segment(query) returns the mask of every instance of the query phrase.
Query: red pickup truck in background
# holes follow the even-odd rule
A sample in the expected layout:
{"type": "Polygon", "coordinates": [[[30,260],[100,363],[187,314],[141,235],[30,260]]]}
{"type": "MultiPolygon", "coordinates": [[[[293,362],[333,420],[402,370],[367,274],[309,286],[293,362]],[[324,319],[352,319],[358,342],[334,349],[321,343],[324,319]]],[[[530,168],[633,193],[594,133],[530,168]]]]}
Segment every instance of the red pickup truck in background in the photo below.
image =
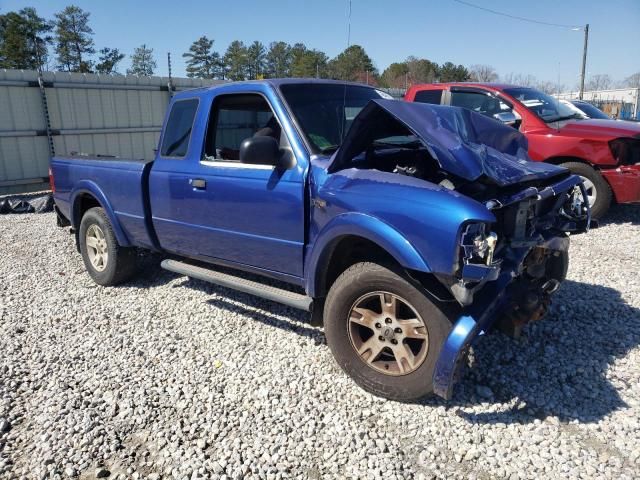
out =
{"type": "Polygon", "coordinates": [[[404,96],[405,101],[448,105],[464,107],[491,117],[517,128],[527,137],[529,148],[528,153],[533,160],[548,162],[566,167],[583,178],[589,197],[593,217],[598,218],[603,216],[613,201],[620,203],[640,203],[640,123],[586,119],[553,97],[533,88],[490,83],[441,83],[413,85],[404,96]]]}

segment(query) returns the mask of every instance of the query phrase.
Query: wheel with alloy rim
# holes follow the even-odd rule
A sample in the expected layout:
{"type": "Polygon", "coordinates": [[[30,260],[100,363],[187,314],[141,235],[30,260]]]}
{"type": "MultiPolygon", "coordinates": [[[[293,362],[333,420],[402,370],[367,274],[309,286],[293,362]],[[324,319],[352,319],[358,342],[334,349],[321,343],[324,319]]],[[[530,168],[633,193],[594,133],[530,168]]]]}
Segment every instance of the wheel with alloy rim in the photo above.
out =
{"type": "Polygon", "coordinates": [[[403,401],[419,398],[432,393],[432,379],[438,355],[451,327],[449,319],[439,306],[399,269],[368,262],[353,265],[340,275],[331,287],[325,303],[324,316],[324,325],[327,342],[338,364],[361,387],[378,396],[403,401]]]}
{"type": "Polygon", "coordinates": [[[600,173],[588,164],[577,162],[568,162],[561,165],[580,177],[583,181],[591,211],[592,217],[597,219],[603,217],[609,209],[613,199],[613,195],[610,186],[600,173]]]}
{"type": "Polygon", "coordinates": [[[395,294],[388,292],[371,292],[359,298],[352,307],[349,316],[349,338],[353,347],[364,361],[375,370],[387,375],[404,375],[413,372],[423,363],[428,351],[428,333],[422,318],[408,302],[395,294]]]}
{"type": "Polygon", "coordinates": [[[100,272],[104,271],[107,265],[108,259],[108,254],[107,243],[102,229],[96,224],[93,224],[88,227],[85,237],[85,241],[87,246],[87,254],[93,268],[100,272]]]}
{"type": "Polygon", "coordinates": [[[136,268],[136,252],[134,248],[126,248],[119,245],[108,217],[103,209],[98,206],[90,209],[83,215],[78,233],[78,238],[80,249],[86,269],[89,274],[96,283],[105,286],[111,286],[123,282],[132,276],[136,268]]]}

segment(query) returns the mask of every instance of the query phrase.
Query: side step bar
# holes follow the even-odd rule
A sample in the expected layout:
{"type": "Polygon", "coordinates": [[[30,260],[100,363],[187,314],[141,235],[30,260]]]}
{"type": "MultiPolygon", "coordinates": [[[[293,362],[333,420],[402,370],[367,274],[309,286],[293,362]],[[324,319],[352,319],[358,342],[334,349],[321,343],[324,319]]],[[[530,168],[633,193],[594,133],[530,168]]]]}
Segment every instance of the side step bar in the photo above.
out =
{"type": "Polygon", "coordinates": [[[182,262],[170,259],[166,259],[161,262],[161,267],[167,270],[180,274],[260,297],[298,309],[311,312],[313,299],[304,295],[249,280],[239,277],[192,265],[182,262]]]}

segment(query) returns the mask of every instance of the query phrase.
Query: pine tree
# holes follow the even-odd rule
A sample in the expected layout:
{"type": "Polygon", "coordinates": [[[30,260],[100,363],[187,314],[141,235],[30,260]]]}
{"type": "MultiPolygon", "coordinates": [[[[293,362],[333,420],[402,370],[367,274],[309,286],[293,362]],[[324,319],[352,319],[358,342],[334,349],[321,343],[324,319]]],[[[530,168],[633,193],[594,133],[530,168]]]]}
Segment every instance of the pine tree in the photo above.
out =
{"type": "Polygon", "coordinates": [[[336,57],[328,64],[331,71],[331,75],[334,79],[355,81],[368,74],[372,77],[378,74],[371,59],[367,54],[363,47],[359,45],[352,45],[346,49],[336,57]]]}
{"type": "Polygon", "coordinates": [[[117,48],[111,49],[106,47],[100,50],[99,63],[96,64],[96,72],[102,74],[112,74],[117,73],[117,64],[124,59],[125,55],[121,53],[117,48]]]}
{"type": "Polygon", "coordinates": [[[135,49],[134,53],[131,57],[131,68],[126,71],[128,75],[148,76],[152,76],[157,66],[156,62],[153,57],[153,49],[147,48],[146,43],[135,49]]]}
{"type": "Polygon", "coordinates": [[[287,43],[280,41],[277,42],[271,42],[266,57],[266,72],[269,77],[274,78],[280,78],[290,76],[291,54],[291,48],[287,43]]]}
{"type": "Polygon", "coordinates": [[[25,69],[42,69],[47,62],[48,56],[48,50],[47,46],[53,38],[46,34],[53,29],[43,18],[38,16],[34,8],[28,7],[17,12],[10,12],[0,16],[0,68],[25,69]]]}
{"type": "Polygon", "coordinates": [[[438,70],[438,80],[441,82],[458,82],[469,81],[471,77],[468,70],[462,65],[456,65],[451,62],[445,62],[438,70]]]}
{"type": "Polygon", "coordinates": [[[93,31],[88,24],[90,13],[83,10],[76,6],[72,5],[67,7],[62,11],[55,14],[55,48],[59,69],[74,72],[80,72],[85,73],[91,71],[93,63],[89,57],[95,53],[94,43],[91,37],[93,31]]]}
{"type": "Polygon", "coordinates": [[[327,66],[328,58],[325,53],[314,49],[310,51],[303,43],[296,43],[291,49],[291,53],[290,76],[295,77],[301,77],[308,78],[317,77],[321,78],[327,76],[327,66]]]}
{"type": "Polygon", "coordinates": [[[254,41],[247,49],[248,79],[255,79],[260,78],[263,74],[265,69],[266,53],[266,48],[260,41],[254,41]]]}
{"type": "Polygon", "coordinates": [[[221,62],[219,54],[213,50],[213,46],[214,40],[210,40],[206,36],[202,36],[197,40],[193,42],[189,49],[189,52],[183,54],[182,56],[187,59],[186,65],[187,76],[191,78],[204,78],[206,79],[217,78],[221,76],[221,62]]]}
{"type": "Polygon", "coordinates": [[[226,71],[226,77],[231,80],[236,81],[245,79],[248,71],[248,62],[247,49],[243,42],[238,40],[231,42],[224,56],[224,63],[226,71]]]}

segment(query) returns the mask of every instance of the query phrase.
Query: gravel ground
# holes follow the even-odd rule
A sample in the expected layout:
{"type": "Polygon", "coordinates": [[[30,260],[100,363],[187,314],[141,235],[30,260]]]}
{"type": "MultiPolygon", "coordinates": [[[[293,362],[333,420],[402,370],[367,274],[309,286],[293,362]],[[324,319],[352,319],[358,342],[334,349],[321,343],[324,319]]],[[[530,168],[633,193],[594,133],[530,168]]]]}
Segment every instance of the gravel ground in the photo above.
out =
{"type": "Polygon", "coordinates": [[[637,478],[640,474],[640,207],[617,207],[602,228],[572,239],[571,268],[547,319],[528,327],[519,341],[497,334],[479,339],[469,369],[449,404],[435,398],[408,405],[375,398],[356,387],[334,364],[321,330],[305,325],[305,315],[282,306],[162,271],[155,256],[147,256],[138,280],[118,288],[99,288],[88,278],[68,231],[56,228],[53,215],[0,215],[0,478],[181,478],[386,478],[637,478]]]}

